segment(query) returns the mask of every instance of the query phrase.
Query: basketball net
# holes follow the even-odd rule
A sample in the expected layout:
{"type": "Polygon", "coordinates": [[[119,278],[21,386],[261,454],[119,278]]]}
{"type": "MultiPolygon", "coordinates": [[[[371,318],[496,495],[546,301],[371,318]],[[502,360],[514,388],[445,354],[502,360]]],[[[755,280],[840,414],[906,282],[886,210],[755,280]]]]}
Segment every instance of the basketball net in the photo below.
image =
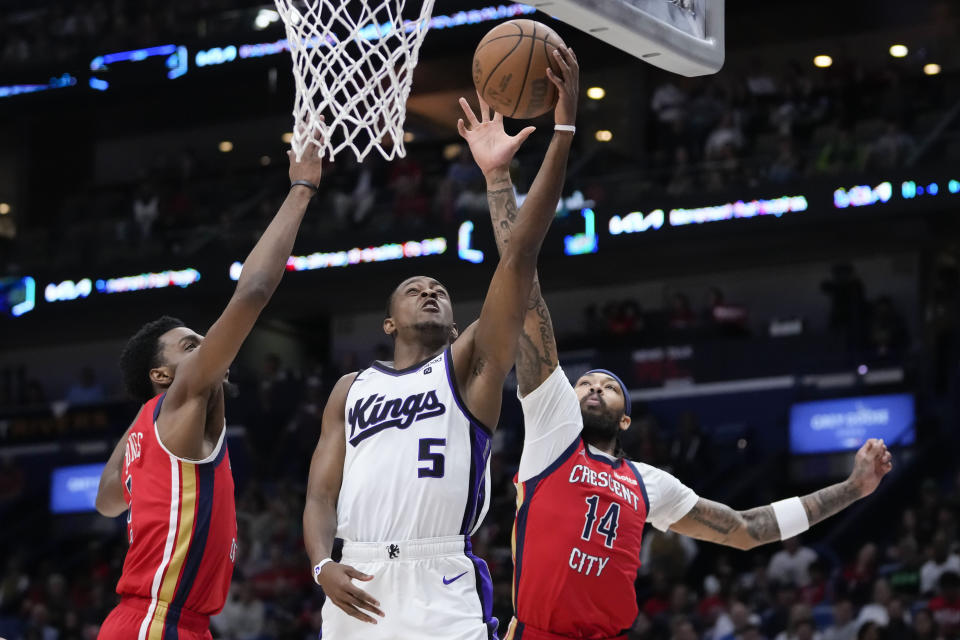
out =
{"type": "Polygon", "coordinates": [[[424,0],[417,19],[404,21],[402,14],[406,0],[274,0],[285,26],[296,84],[292,147],[298,161],[309,147],[319,147],[317,152],[331,159],[345,149],[352,149],[359,162],[375,147],[386,160],[405,156],[403,141],[406,106],[420,47],[429,28],[434,0],[424,0]],[[314,138],[322,133],[321,144],[314,138]],[[326,124],[319,121],[322,113],[326,124]]]}

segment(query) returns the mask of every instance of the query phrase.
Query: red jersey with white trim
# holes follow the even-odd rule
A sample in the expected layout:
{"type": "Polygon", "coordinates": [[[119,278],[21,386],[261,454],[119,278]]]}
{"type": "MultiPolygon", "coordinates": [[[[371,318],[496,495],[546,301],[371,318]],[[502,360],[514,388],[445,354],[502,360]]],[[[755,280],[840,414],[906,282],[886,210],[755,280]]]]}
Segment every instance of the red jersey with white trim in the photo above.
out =
{"type": "Polygon", "coordinates": [[[574,638],[595,639],[617,637],[631,627],[638,613],[634,585],[638,569],[642,534],[650,503],[640,473],[628,459],[614,461],[591,453],[579,436],[558,459],[540,474],[522,483],[517,482],[518,510],[514,528],[514,599],[516,616],[505,638],[523,638],[525,629],[535,638],[538,631],[574,638]]]}
{"type": "Polygon", "coordinates": [[[165,628],[176,628],[181,609],[204,616],[214,615],[223,608],[232,577],[237,545],[237,530],[233,480],[225,438],[225,428],[213,453],[203,461],[188,461],[172,455],[159,440],[156,422],[164,395],[159,395],[144,405],[129,434],[123,468],[124,498],[130,506],[128,514],[128,550],[117,589],[117,594],[148,599],[150,603],[139,630],[138,640],[164,638],[165,628]]]}

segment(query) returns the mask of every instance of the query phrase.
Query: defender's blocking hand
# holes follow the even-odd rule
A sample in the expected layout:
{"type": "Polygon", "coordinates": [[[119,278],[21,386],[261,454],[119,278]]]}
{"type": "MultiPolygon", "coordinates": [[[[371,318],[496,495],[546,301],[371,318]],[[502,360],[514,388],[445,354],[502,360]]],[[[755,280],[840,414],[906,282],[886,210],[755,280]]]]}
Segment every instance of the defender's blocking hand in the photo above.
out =
{"type": "Polygon", "coordinates": [[[480,120],[475,114],[466,99],[461,97],[459,102],[470,125],[468,130],[463,119],[459,119],[457,124],[459,133],[467,142],[475,161],[486,177],[495,172],[508,170],[514,156],[527,137],[535,131],[535,127],[528,126],[514,136],[509,136],[504,130],[502,114],[494,112],[492,116],[490,106],[478,95],[480,107],[480,120]]]}

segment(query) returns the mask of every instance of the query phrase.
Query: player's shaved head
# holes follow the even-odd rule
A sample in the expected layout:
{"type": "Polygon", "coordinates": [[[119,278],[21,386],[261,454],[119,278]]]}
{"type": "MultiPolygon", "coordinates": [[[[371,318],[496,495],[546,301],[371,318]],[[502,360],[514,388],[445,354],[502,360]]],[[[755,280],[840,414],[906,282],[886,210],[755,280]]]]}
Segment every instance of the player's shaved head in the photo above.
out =
{"type": "Polygon", "coordinates": [[[426,281],[429,283],[438,285],[445,290],[449,291],[445,285],[435,278],[428,276],[419,275],[417,276],[412,276],[402,281],[389,293],[385,307],[385,317],[391,317],[392,313],[393,303],[396,293],[402,289],[406,285],[415,281],[426,281]]]}

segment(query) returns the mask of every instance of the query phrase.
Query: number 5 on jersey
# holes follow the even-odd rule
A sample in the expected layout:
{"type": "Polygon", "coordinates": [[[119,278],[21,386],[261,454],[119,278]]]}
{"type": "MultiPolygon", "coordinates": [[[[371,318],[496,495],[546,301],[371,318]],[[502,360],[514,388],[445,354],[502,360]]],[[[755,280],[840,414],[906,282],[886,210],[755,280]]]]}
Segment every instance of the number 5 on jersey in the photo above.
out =
{"type": "Polygon", "coordinates": [[[446,443],[446,439],[440,438],[423,438],[419,440],[419,461],[430,463],[429,467],[420,466],[418,469],[418,477],[421,478],[427,477],[440,478],[444,477],[445,461],[443,453],[433,451],[433,447],[445,447],[446,443]]]}
{"type": "MultiPolygon", "coordinates": [[[[612,548],[617,535],[617,531],[620,512],[620,503],[612,502],[605,513],[600,519],[595,530],[605,538],[604,543],[606,547],[612,548]]],[[[599,502],[599,496],[593,495],[585,499],[588,506],[585,525],[580,538],[589,541],[593,535],[594,525],[597,519],[597,515],[599,502]]]]}

